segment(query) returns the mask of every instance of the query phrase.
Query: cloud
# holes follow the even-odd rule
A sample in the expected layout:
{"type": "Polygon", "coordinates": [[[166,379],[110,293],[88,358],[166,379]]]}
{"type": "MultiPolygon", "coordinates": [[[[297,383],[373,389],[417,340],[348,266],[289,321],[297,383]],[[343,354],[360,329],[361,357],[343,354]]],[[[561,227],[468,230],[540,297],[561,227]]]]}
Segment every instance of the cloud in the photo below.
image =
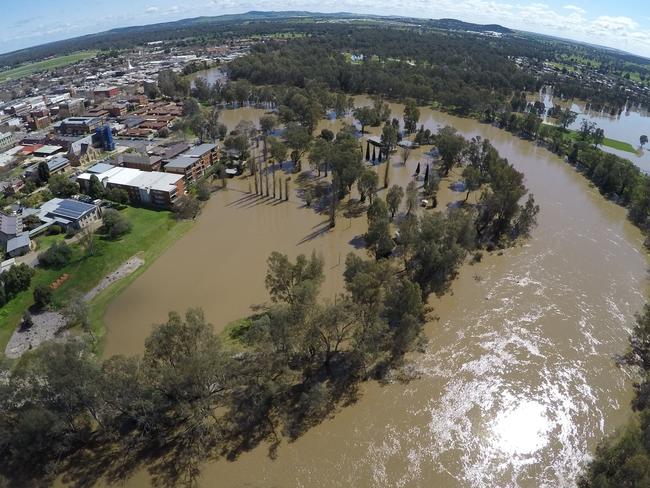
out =
{"type": "Polygon", "coordinates": [[[146,8],[145,12],[148,14],[154,14],[158,12],[159,10],[159,8],[154,6],[150,6],[146,8]]]}
{"type": "Polygon", "coordinates": [[[563,6],[563,9],[565,9],[581,15],[582,15],[586,14],[586,10],[580,7],[573,5],[569,4],[563,6]]]}

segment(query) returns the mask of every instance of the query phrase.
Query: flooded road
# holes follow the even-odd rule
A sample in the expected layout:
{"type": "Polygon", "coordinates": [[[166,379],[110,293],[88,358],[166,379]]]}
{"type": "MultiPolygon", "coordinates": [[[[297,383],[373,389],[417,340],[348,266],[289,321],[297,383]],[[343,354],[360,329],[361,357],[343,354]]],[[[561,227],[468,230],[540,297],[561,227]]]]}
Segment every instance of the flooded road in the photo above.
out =
{"type": "MultiPolygon", "coordinates": [[[[480,264],[464,266],[449,295],[429,300],[435,315],[425,329],[429,340],[425,354],[413,354],[411,367],[420,377],[408,383],[364,385],[361,398],[294,442],[281,444],[276,461],[269,459],[265,445],[241,456],[236,462],[218,461],[205,466],[201,486],[260,487],[569,487],[598,440],[625,421],[632,392],[629,375],[614,365],[614,355],[625,351],[634,313],[641,309],[647,289],[647,264],[640,232],[625,220],[625,210],[604,200],[580,175],[551,153],[490,126],[423,109],[420,122],[434,131],[440,125],[452,124],[467,137],[478,135],[486,138],[526,176],[526,183],[541,207],[538,227],[529,243],[499,254],[486,255],[480,264]]],[[[121,294],[108,308],[106,354],[140,352],[152,323],[164,321],[168,311],[201,305],[216,329],[251,312],[250,306],[268,300],[263,285],[266,258],[272,249],[291,254],[321,252],[325,260],[326,279],[323,294],[329,296],[341,288],[344,254],[355,249],[355,238],[365,231],[365,218],[339,218],[335,231],[327,232],[326,217],[304,207],[294,194],[289,203],[278,203],[247,195],[248,182],[231,180],[230,189],[213,196],[194,228],[121,294]]],[[[405,166],[393,160],[391,167],[391,183],[407,184],[419,159],[424,161],[421,151],[413,154],[405,166]]],[[[129,486],[148,486],[148,476],[144,470],[125,484],[129,486]]],[[[440,204],[463,197],[442,185],[440,204]]],[[[222,115],[236,124],[236,110],[222,115]]],[[[401,116],[403,107],[393,104],[393,116],[401,116]]],[[[383,182],[383,166],[377,169],[383,182]]]]}

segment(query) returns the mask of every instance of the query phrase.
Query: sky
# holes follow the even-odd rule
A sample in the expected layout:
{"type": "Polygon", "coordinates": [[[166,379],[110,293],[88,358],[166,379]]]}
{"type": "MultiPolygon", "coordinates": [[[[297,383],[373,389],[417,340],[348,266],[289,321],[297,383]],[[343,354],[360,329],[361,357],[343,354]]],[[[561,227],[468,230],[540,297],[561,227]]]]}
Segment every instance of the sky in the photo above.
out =
{"type": "Polygon", "coordinates": [[[646,0],[554,0],[539,1],[519,0],[411,0],[401,3],[389,0],[226,0],[0,0],[0,52],[7,52],[53,41],[125,26],[149,24],[193,17],[245,12],[252,10],[306,10],[316,12],[346,12],[436,18],[451,17],[470,22],[485,23],[498,23],[507,27],[557,36],[612,47],[650,58],[650,2],[646,0]]]}

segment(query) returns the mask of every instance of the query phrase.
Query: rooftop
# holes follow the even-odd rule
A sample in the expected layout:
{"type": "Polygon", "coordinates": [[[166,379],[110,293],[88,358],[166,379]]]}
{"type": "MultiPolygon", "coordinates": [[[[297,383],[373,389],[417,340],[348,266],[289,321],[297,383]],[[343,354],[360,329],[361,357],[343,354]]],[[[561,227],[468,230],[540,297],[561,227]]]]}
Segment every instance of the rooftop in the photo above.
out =
{"type": "Polygon", "coordinates": [[[191,157],[183,155],[184,156],[179,156],[171,160],[165,165],[165,169],[184,169],[188,168],[197,163],[197,157],[191,157]]]}
{"type": "Polygon", "coordinates": [[[216,144],[212,144],[204,143],[205,144],[200,144],[196,146],[191,147],[189,151],[184,154],[184,156],[191,157],[199,157],[208,152],[213,150],[217,147],[216,144]]]}

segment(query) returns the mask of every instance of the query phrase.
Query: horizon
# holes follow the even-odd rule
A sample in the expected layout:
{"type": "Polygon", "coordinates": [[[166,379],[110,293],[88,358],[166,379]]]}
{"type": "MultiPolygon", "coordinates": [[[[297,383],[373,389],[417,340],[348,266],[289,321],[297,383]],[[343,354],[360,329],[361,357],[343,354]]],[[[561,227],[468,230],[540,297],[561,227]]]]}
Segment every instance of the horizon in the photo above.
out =
{"type": "Polygon", "coordinates": [[[288,1],[273,4],[274,8],[268,8],[265,2],[244,2],[207,0],[198,5],[180,7],[171,0],[114,0],[112,14],[96,19],[98,13],[94,6],[75,0],[66,1],[68,6],[79,4],[72,14],[44,0],[28,0],[15,7],[0,22],[4,34],[0,41],[0,55],[49,43],[120,28],[151,25],[194,18],[246,13],[252,11],[276,12],[305,11],[314,14],[348,13],[362,15],[396,16],[426,19],[452,18],[467,22],[482,24],[499,24],[509,28],[615,49],[650,59],[650,16],[641,13],[644,7],[639,0],[633,0],[622,5],[607,5],[612,2],[600,0],[590,3],[580,0],[569,3],[559,0],[552,0],[546,3],[532,2],[513,4],[506,1],[470,0],[460,4],[451,0],[437,0],[434,5],[420,0],[397,12],[390,4],[381,2],[371,6],[368,0],[350,3],[346,0],[336,2],[288,1]],[[60,26],[52,20],[60,16],[60,26]]]}

